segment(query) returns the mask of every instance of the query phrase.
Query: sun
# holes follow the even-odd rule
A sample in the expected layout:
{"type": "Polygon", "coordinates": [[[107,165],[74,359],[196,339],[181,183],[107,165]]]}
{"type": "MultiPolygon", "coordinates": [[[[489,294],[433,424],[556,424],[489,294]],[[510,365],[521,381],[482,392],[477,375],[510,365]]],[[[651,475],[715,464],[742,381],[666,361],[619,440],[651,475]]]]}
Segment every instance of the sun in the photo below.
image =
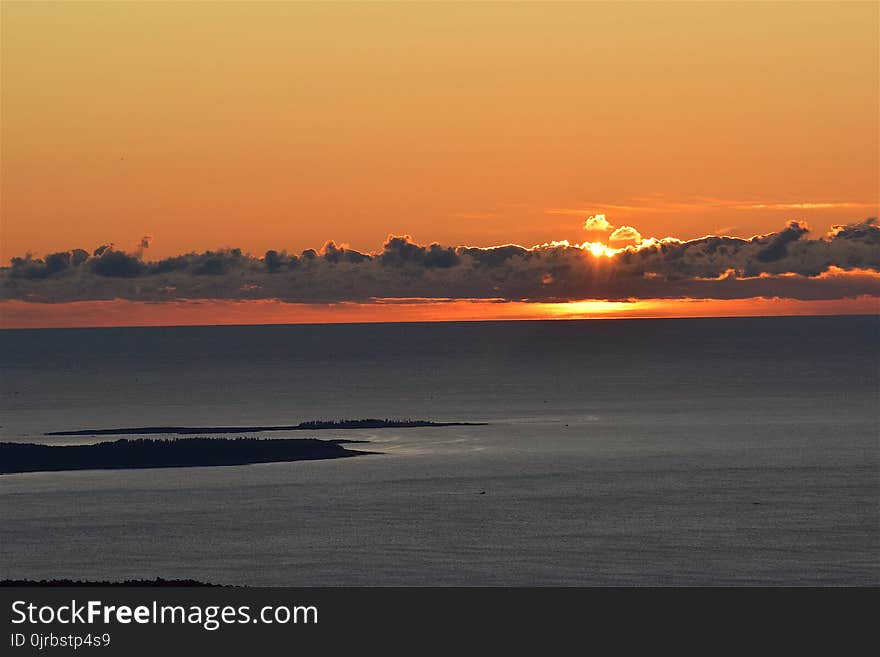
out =
{"type": "Polygon", "coordinates": [[[658,306],[658,302],[651,300],[635,300],[619,301],[597,300],[580,300],[555,303],[544,303],[536,304],[547,318],[568,319],[582,319],[605,316],[616,317],[639,316],[658,306]]]}
{"type": "Polygon", "coordinates": [[[599,257],[604,256],[609,257],[614,254],[614,250],[610,248],[602,242],[589,242],[581,245],[582,249],[590,251],[594,257],[599,257]]]}

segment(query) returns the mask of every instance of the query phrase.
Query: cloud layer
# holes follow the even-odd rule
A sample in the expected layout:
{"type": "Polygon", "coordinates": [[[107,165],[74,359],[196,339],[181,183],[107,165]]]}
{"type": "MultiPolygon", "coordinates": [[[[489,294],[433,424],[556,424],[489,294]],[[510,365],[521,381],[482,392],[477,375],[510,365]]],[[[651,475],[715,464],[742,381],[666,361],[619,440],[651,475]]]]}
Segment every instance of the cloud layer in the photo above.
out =
{"type": "MultiPolygon", "coordinates": [[[[611,248],[587,242],[579,246],[557,241],[529,248],[511,244],[487,248],[417,244],[408,236],[390,236],[380,252],[365,254],[330,241],[319,250],[309,249],[296,255],[270,249],[260,258],[235,249],[191,253],[155,261],[143,259],[151,238],[144,238],[136,252],[130,254],[105,244],[89,252],[80,248],[44,256],[15,258],[0,273],[3,298],[42,302],[61,302],[120,298],[141,301],[161,301],[185,299],[278,299],[291,302],[322,303],[369,300],[375,298],[459,298],[539,301],[701,298],[716,299],[771,297],[812,300],[880,295],[880,227],[873,218],[860,223],[836,227],[826,235],[812,240],[805,223],[791,222],[777,232],[745,239],[713,235],[694,240],[644,238],[633,227],[623,226],[607,237],[611,248]]],[[[610,232],[613,227],[603,217],[588,220],[585,230],[610,232]]]]}

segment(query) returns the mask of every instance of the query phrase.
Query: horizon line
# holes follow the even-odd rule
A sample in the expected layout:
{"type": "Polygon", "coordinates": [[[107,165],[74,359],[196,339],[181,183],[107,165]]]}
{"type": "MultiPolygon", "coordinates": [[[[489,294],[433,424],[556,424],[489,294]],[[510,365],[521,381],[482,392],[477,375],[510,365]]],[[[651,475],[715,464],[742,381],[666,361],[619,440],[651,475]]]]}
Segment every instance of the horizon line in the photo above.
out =
{"type": "Polygon", "coordinates": [[[556,317],[463,319],[438,319],[379,321],[297,322],[240,323],[187,324],[143,324],[121,325],[65,326],[0,327],[0,331],[95,330],[114,329],[187,328],[235,328],[295,326],[350,326],[373,325],[452,324],[525,323],[589,322],[597,320],[610,322],[617,321],[711,320],[724,319],[799,319],[872,317],[880,318],[880,311],[873,313],[860,312],[846,313],[769,314],[702,315],[698,316],[679,315],[633,316],[556,317]]]}

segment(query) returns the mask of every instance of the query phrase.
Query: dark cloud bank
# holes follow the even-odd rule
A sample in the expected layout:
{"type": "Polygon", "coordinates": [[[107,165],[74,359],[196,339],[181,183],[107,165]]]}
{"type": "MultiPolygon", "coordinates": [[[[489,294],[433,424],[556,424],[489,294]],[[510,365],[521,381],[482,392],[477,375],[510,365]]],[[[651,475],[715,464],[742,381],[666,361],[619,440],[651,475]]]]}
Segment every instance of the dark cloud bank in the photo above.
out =
{"type": "Polygon", "coordinates": [[[119,298],[143,301],[163,301],[184,299],[278,299],[291,302],[365,301],[374,298],[474,298],[537,301],[584,299],[692,298],[719,299],[770,297],[816,300],[880,294],[880,228],[874,218],[861,223],[835,227],[829,234],[812,240],[804,223],[791,222],[780,231],[748,239],[714,236],[688,241],[650,239],[609,256],[594,256],[589,250],[557,243],[529,248],[513,245],[485,248],[415,244],[408,236],[390,237],[380,252],[368,255],[328,241],[320,251],[309,249],[298,255],[272,250],[259,257],[233,249],[186,254],[151,262],[142,256],[150,241],[145,239],[136,253],[127,253],[106,244],[90,252],[81,249],[51,254],[43,258],[15,258],[0,273],[3,298],[42,302],[60,302],[119,298]]]}

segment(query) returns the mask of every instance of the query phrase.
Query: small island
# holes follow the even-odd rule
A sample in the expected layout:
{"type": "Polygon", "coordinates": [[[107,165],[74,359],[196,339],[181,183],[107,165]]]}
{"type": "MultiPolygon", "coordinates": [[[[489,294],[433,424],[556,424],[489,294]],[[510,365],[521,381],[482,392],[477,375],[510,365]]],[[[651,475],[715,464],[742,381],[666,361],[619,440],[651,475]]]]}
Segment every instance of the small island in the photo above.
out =
{"type": "Polygon", "coordinates": [[[247,464],[352,457],[373,453],[346,449],[342,444],[362,441],[304,439],[212,438],[200,437],[177,439],[124,439],[87,445],[55,446],[27,443],[0,442],[0,474],[48,471],[99,469],[127,469],[241,465],[247,464]]]}
{"type": "Polygon", "coordinates": [[[293,425],[253,426],[233,427],[224,426],[210,427],[192,427],[170,426],[111,428],[71,430],[49,432],[45,433],[46,436],[81,436],[170,434],[181,435],[267,432],[280,431],[348,430],[361,429],[472,426],[484,426],[488,423],[466,422],[438,422],[422,420],[400,419],[382,419],[369,418],[353,420],[308,421],[293,425]]]}

